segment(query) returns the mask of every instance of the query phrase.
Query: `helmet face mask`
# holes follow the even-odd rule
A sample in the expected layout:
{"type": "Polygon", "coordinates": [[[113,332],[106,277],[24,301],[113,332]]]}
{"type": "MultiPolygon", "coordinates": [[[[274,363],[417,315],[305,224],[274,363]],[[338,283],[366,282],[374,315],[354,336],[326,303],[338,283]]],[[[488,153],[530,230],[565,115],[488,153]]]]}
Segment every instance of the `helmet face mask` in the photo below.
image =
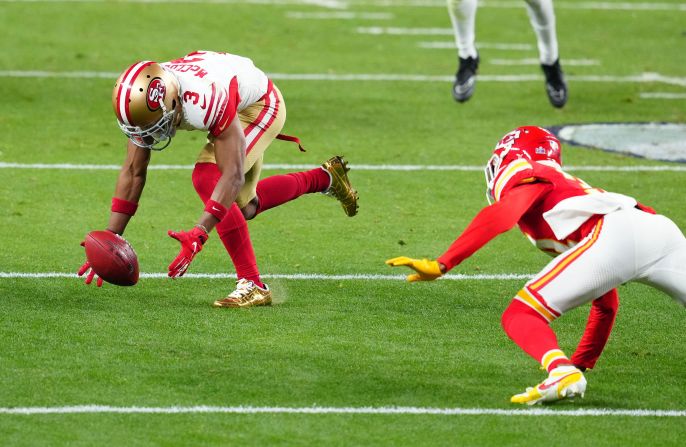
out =
{"type": "Polygon", "coordinates": [[[495,178],[499,171],[502,160],[498,154],[493,154],[489,160],[484,170],[486,181],[487,186],[486,197],[489,204],[492,204],[495,200],[492,191],[493,191],[495,178]]]}
{"type": "Polygon", "coordinates": [[[495,200],[492,192],[496,178],[501,169],[518,159],[524,158],[528,160],[546,163],[552,162],[561,166],[561,144],[554,134],[545,129],[535,126],[522,126],[508,133],[496,144],[492,155],[485,167],[485,174],[487,186],[487,199],[490,204],[495,200]]]}
{"type": "Polygon", "coordinates": [[[170,110],[165,112],[160,120],[144,129],[138,126],[128,126],[120,122],[118,122],[120,128],[125,135],[130,138],[133,143],[140,147],[155,150],[162,150],[170,144],[171,140],[175,133],[174,119],[176,114],[174,110],[170,110]]]}
{"type": "Polygon", "coordinates": [[[124,71],[115,84],[112,95],[113,107],[121,130],[137,146],[148,149],[161,150],[167,147],[175,133],[177,121],[177,117],[181,111],[177,110],[179,91],[179,85],[175,76],[157,63],[149,61],[144,61],[134,64],[124,71]]]}

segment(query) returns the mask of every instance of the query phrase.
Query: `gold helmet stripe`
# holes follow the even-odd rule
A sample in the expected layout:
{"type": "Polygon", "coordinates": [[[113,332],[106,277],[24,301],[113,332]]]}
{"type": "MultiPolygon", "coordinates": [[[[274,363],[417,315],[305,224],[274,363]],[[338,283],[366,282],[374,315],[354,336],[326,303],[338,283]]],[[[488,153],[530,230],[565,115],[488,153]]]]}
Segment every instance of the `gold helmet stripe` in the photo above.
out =
{"type": "Polygon", "coordinates": [[[127,125],[131,125],[131,116],[129,110],[129,102],[131,90],[134,81],[143,69],[153,63],[152,61],[142,61],[132,65],[124,75],[118,89],[117,98],[117,116],[120,121],[121,122],[127,125]]]}

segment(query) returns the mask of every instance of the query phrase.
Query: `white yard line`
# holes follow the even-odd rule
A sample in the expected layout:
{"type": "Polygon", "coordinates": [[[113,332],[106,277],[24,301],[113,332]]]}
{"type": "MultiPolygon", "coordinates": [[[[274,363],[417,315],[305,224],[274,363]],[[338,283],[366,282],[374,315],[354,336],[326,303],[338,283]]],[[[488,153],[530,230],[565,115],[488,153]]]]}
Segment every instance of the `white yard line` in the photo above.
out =
{"type": "MultiPolygon", "coordinates": [[[[493,59],[488,59],[487,62],[493,65],[510,66],[537,66],[541,64],[540,59],[536,58],[510,59],[495,58],[493,59]]],[[[561,62],[563,66],[596,66],[600,65],[600,61],[592,59],[562,59],[561,62]]]]}
{"type": "MultiPolygon", "coordinates": [[[[483,172],[484,166],[460,165],[392,165],[382,164],[378,165],[360,164],[350,164],[351,169],[358,171],[448,171],[483,172]]],[[[686,166],[674,165],[646,165],[624,166],[571,166],[565,166],[565,170],[579,172],[686,172],[686,166]]],[[[40,169],[61,170],[121,170],[121,165],[95,164],[83,164],[61,163],[50,164],[44,163],[22,163],[0,162],[0,169],[40,169]]],[[[262,169],[271,170],[299,170],[315,168],[319,165],[301,164],[265,164],[262,169]]],[[[148,170],[193,170],[193,165],[153,165],[149,166],[148,170]]]]}
{"type": "MultiPolygon", "coordinates": [[[[356,81],[397,82],[454,82],[454,75],[395,74],[341,74],[319,73],[298,74],[280,73],[268,73],[269,77],[274,80],[309,81],[356,81]]],[[[657,73],[644,73],[637,75],[618,76],[608,75],[567,75],[568,80],[574,82],[622,83],[662,83],[675,86],[686,87],[686,77],[667,76],[657,73]]],[[[120,73],[108,72],[82,71],[70,72],[5,70],[0,72],[0,77],[23,78],[92,78],[115,79],[120,73]]],[[[513,75],[478,75],[479,82],[539,82],[543,79],[542,75],[534,74],[513,75]]]]}
{"type": "Polygon", "coordinates": [[[394,14],[390,13],[375,13],[353,12],[342,11],[338,12],[301,12],[291,11],[286,13],[286,17],[291,19],[312,20],[390,20],[394,18],[394,14]]]}
{"type": "MultiPolygon", "coordinates": [[[[555,9],[570,9],[628,11],[686,11],[686,3],[671,3],[649,2],[636,3],[632,2],[596,2],[556,1],[554,4],[555,9]]],[[[401,7],[415,7],[446,8],[446,0],[347,0],[349,6],[401,7]]],[[[522,1],[516,0],[507,1],[487,0],[483,0],[479,2],[479,8],[510,9],[523,9],[522,1]]]]}
{"type": "MultiPolygon", "coordinates": [[[[507,50],[509,51],[531,51],[536,48],[531,44],[503,43],[481,43],[477,42],[475,46],[479,49],[507,50]]],[[[456,50],[456,45],[454,41],[425,41],[416,43],[419,48],[433,49],[447,49],[456,50]]]]}
{"type": "MultiPolygon", "coordinates": [[[[306,280],[357,281],[405,281],[405,275],[353,274],[335,274],[305,273],[296,273],[294,274],[262,274],[261,278],[268,279],[306,280]]],[[[535,274],[523,274],[506,273],[502,274],[446,274],[440,280],[463,281],[474,280],[478,281],[501,280],[528,280],[535,274]]],[[[0,272],[0,279],[40,279],[63,278],[79,278],[75,273],[53,272],[0,272]]],[[[235,279],[235,273],[187,273],[182,277],[189,279],[235,279]]],[[[141,273],[139,277],[149,279],[168,279],[167,273],[141,273]]]]}
{"type": "Polygon", "coordinates": [[[686,99],[686,93],[680,93],[658,92],[644,92],[640,94],[640,98],[645,99],[672,99],[676,100],[681,99],[686,99]]]}
{"type": "Polygon", "coordinates": [[[360,34],[383,35],[453,35],[453,31],[452,28],[416,28],[394,27],[383,27],[375,26],[373,27],[357,27],[356,32],[360,34]]]}
{"type": "Polygon", "coordinates": [[[615,409],[605,408],[583,408],[571,410],[557,410],[545,408],[502,409],[492,408],[445,408],[389,406],[379,407],[326,407],[322,406],[300,407],[206,406],[141,407],[137,406],[126,407],[98,405],[80,405],[76,406],[48,407],[0,407],[0,414],[20,415],[71,414],[201,414],[205,413],[246,414],[335,414],[398,415],[477,416],[481,415],[539,417],[562,416],[569,417],[606,417],[610,416],[629,417],[686,417],[686,410],[615,409]]]}
{"type": "Polygon", "coordinates": [[[277,5],[297,5],[314,6],[332,9],[347,9],[350,3],[346,0],[0,0],[0,3],[51,3],[55,4],[70,3],[95,3],[99,4],[126,3],[163,4],[237,4],[266,5],[270,6],[277,5]]]}

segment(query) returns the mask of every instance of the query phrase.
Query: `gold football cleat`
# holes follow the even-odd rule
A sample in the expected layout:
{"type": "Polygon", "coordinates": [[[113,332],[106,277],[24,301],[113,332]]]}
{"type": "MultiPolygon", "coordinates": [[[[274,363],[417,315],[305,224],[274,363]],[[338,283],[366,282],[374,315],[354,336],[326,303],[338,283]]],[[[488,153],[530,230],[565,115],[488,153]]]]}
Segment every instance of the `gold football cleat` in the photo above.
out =
{"type": "Polygon", "coordinates": [[[265,288],[260,288],[251,281],[245,279],[241,279],[237,282],[236,289],[225,298],[214,302],[213,307],[243,308],[259,306],[266,306],[271,305],[272,301],[271,292],[265,283],[265,288]]]}
{"type": "Polygon", "coordinates": [[[326,170],[331,176],[331,186],[323,193],[338,200],[341,204],[347,216],[351,217],[357,214],[358,206],[357,202],[359,198],[358,192],[352,186],[347,174],[349,170],[347,163],[341,156],[335,156],[322,164],[322,168],[326,170]]]}

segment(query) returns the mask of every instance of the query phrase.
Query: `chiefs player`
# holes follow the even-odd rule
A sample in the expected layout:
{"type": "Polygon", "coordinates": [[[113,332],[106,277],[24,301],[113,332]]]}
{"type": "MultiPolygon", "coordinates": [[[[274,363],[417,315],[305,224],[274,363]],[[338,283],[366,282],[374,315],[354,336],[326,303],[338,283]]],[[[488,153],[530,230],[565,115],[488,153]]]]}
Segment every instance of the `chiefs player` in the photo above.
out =
{"type": "Polygon", "coordinates": [[[561,168],[560,143],[554,135],[539,127],[520,127],[506,135],[497,145],[486,167],[487,193],[491,205],[483,209],[443,255],[436,260],[401,257],[388,260],[390,266],[409,266],[417,272],[407,277],[408,281],[434,280],[459,264],[494,237],[518,224],[522,232],[539,248],[556,257],[520,290],[502,316],[502,326],[510,338],[548,370],[550,376],[541,383],[511,398],[511,402],[532,404],[553,401],[584,394],[586,386],[583,370],[594,366],[603,349],[613,325],[618,305],[617,285],[633,280],[643,282],[664,291],[686,305],[686,238],[673,222],[630,197],[593,188],[581,180],[566,173],[561,168]],[[561,351],[549,323],[564,313],[592,300],[592,306],[586,330],[571,360],[561,351]]]}
{"type": "MultiPolygon", "coordinates": [[[[198,157],[192,175],[193,184],[205,207],[194,228],[189,231],[169,231],[168,235],[180,242],[181,251],[168,268],[168,275],[173,278],[182,276],[197,253],[201,251],[210,231],[215,227],[235,266],[238,280],[236,289],[225,298],[214,302],[216,307],[245,307],[271,304],[271,291],[261,281],[247,227],[246,221],[267,210],[308,193],[323,192],[339,200],[348,216],[356,215],[358,195],[349,182],[346,162],[339,156],[333,157],[318,168],[308,171],[275,176],[260,180],[264,152],[275,137],[300,143],[297,138],[280,134],[286,118],[286,108],[280,91],[250,59],[224,53],[199,51],[169,62],[159,63],[144,61],[134,64],[124,71],[116,82],[112,97],[113,106],[121,130],[129,137],[127,155],[117,181],[107,229],[121,235],[136,210],[145,182],[151,150],[161,150],[169,145],[177,129],[208,131],[207,140],[198,157]]],[[[83,275],[90,267],[87,262],[78,273],[83,275]]],[[[92,269],[85,282],[90,283],[94,277],[92,269]]]]}

